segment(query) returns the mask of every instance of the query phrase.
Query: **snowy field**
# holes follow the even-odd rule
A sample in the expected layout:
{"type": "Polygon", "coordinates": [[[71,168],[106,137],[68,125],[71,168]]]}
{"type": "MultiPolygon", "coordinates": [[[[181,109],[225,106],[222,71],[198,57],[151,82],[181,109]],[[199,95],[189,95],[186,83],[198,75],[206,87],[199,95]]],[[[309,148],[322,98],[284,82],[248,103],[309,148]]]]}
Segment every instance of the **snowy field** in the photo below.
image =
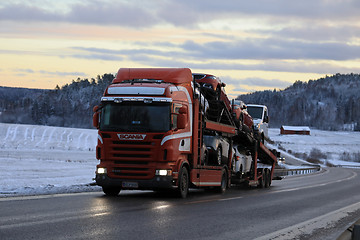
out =
{"type": "Polygon", "coordinates": [[[98,162],[95,157],[95,148],[97,141],[97,130],[66,128],[42,126],[7,124],[0,123],[0,196],[18,195],[63,193],[99,190],[99,187],[89,186],[95,173],[96,165],[98,162]]]}
{"type": "MultiPolygon", "coordinates": [[[[0,123],[0,197],[4,197],[18,195],[28,195],[62,193],[80,192],[89,191],[101,191],[99,187],[90,185],[93,181],[96,166],[98,162],[95,157],[95,148],[97,141],[97,130],[53,127],[29,125],[6,124],[0,123]]],[[[339,161],[340,157],[343,152],[357,153],[360,152],[360,133],[356,132],[335,132],[311,130],[311,136],[290,135],[279,135],[279,129],[270,129],[269,134],[271,139],[275,141],[274,146],[278,147],[280,145],[288,151],[304,153],[309,154],[314,147],[318,148],[321,152],[325,153],[329,156],[326,161],[330,161],[336,165],[340,164],[349,165],[353,163],[339,161]]]]}
{"type": "MultiPolygon", "coordinates": [[[[280,135],[280,129],[271,128],[273,129],[269,129],[269,136],[271,140],[275,142],[273,146],[279,149],[285,149],[285,153],[291,151],[292,154],[300,153],[304,153],[309,156],[313,150],[321,154],[317,154],[320,160],[325,164],[328,162],[334,165],[351,166],[360,166],[360,132],[340,131],[326,131],[311,129],[310,135],[280,135]],[[321,155],[326,156],[322,159],[321,155]]],[[[299,158],[299,160],[305,162],[299,158]]]]}

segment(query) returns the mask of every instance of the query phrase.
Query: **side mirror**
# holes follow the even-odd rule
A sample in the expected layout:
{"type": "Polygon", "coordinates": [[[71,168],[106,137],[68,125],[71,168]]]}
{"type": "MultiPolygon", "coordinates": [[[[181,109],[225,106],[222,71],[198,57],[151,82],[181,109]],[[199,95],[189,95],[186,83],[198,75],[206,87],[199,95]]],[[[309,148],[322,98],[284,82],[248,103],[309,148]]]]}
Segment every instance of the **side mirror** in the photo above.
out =
{"type": "Polygon", "coordinates": [[[100,111],[97,110],[99,110],[99,106],[95,106],[93,109],[94,114],[93,115],[93,126],[98,129],[99,129],[99,123],[100,111]]]}
{"type": "Polygon", "coordinates": [[[184,106],[179,109],[179,114],[186,114],[187,112],[186,106],[185,108],[184,106]]]}
{"type": "Polygon", "coordinates": [[[267,116],[264,117],[264,122],[269,123],[269,117],[267,116]]]}
{"type": "Polygon", "coordinates": [[[180,129],[185,129],[187,124],[187,111],[185,107],[181,107],[179,110],[179,113],[177,119],[177,128],[180,129]]]}

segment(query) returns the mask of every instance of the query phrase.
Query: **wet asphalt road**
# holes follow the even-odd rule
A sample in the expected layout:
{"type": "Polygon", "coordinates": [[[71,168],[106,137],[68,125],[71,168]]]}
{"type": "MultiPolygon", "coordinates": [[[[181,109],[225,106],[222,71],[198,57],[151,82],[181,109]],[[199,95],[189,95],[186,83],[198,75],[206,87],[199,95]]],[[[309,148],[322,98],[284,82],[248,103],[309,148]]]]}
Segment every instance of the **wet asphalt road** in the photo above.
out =
{"type": "Polygon", "coordinates": [[[273,236],[283,236],[285,240],[294,234],[296,228],[303,239],[333,239],[341,233],[351,222],[360,217],[357,203],[360,203],[360,170],[353,169],[329,168],[315,174],[289,177],[280,181],[274,181],[269,189],[263,189],[243,187],[232,187],[224,195],[202,190],[191,190],[188,199],[179,199],[175,195],[155,193],[151,191],[124,191],[117,197],[106,197],[102,192],[58,195],[8,198],[0,198],[0,239],[254,239],[263,237],[263,239],[280,239],[273,236]],[[343,207],[353,205],[350,211],[342,217],[343,207]],[[319,226],[311,222],[315,219],[318,223],[322,218],[326,225],[319,226]],[[332,218],[337,223],[327,224],[332,218]]]}

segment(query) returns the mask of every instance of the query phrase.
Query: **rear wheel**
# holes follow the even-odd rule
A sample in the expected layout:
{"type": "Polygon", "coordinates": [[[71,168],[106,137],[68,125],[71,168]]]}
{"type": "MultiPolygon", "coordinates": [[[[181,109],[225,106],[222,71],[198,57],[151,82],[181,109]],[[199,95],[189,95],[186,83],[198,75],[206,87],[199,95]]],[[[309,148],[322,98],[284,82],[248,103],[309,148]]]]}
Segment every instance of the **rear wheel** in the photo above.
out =
{"type": "Polygon", "coordinates": [[[264,169],[258,169],[260,170],[259,173],[260,174],[263,176],[258,180],[258,187],[260,188],[264,188],[265,186],[265,173],[264,169]]]}
{"type": "Polygon", "coordinates": [[[228,178],[227,177],[227,173],[225,169],[223,169],[222,172],[221,183],[220,187],[217,187],[217,192],[222,193],[224,193],[226,191],[228,178]]]}
{"type": "Polygon", "coordinates": [[[269,188],[271,186],[272,180],[271,170],[269,168],[268,170],[268,174],[269,188]]]}
{"type": "Polygon", "coordinates": [[[265,183],[264,187],[267,188],[270,186],[270,174],[269,169],[265,169],[264,172],[264,176],[265,174],[264,179],[265,179],[265,183]]]}
{"type": "Polygon", "coordinates": [[[180,173],[179,172],[178,187],[178,193],[181,198],[186,198],[188,193],[189,185],[189,180],[188,171],[186,167],[182,167],[180,173]]]}
{"type": "Polygon", "coordinates": [[[103,192],[108,196],[117,196],[121,190],[121,188],[119,187],[108,187],[102,186],[103,192]]]}

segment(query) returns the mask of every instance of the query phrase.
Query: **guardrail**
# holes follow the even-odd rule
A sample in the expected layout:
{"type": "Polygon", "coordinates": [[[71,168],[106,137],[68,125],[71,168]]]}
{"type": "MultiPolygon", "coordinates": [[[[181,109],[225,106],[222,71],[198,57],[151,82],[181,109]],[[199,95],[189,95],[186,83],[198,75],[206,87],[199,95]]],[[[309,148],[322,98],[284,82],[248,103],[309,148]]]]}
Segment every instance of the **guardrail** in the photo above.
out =
{"type": "Polygon", "coordinates": [[[320,171],[321,167],[319,166],[313,166],[315,167],[306,168],[288,169],[274,169],[274,177],[288,176],[295,175],[306,174],[313,173],[319,171],[320,171]]]}
{"type": "Polygon", "coordinates": [[[335,167],[349,168],[360,168],[360,166],[352,165],[338,165],[335,167]]]}

